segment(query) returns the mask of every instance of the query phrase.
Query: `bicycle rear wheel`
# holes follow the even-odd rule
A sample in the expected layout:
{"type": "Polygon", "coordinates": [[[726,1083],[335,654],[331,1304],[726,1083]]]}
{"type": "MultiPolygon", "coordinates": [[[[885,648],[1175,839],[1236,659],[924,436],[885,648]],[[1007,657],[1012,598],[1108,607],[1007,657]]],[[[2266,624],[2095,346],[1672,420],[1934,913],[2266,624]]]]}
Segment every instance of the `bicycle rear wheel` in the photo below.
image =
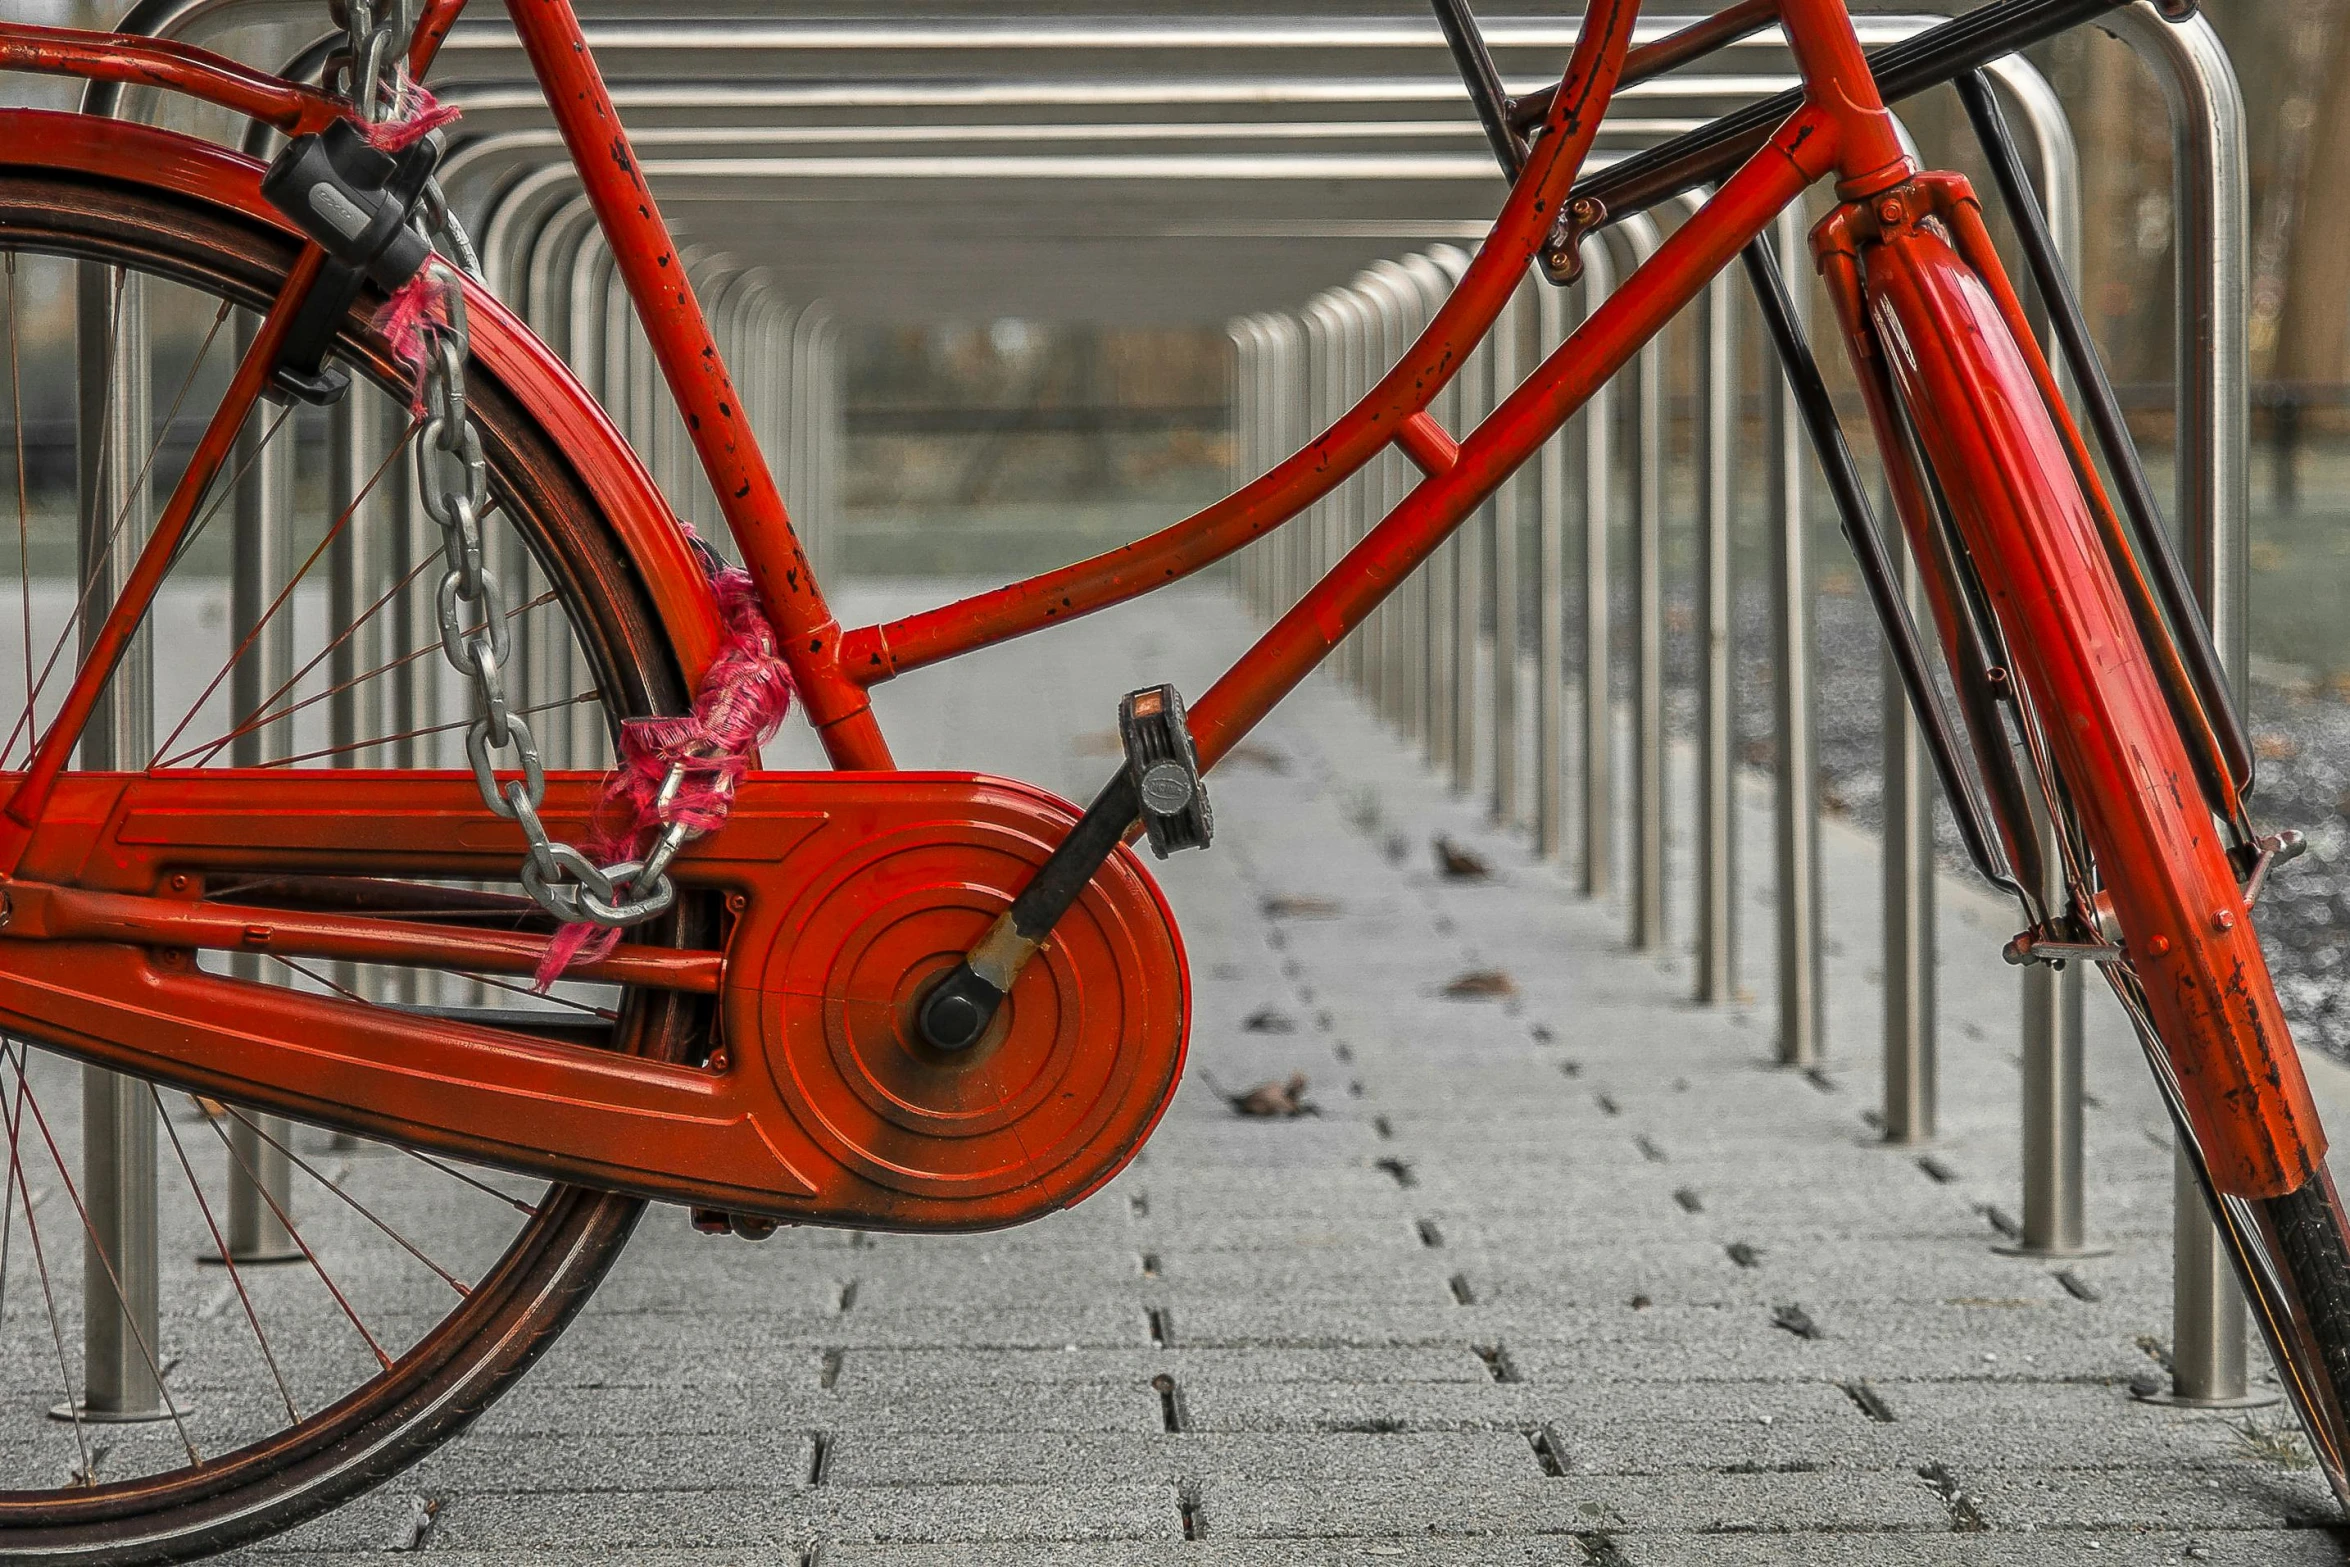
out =
{"type": "Polygon", "coordinates": [[[2350,1504],[2344,1457],[2350,1450],[2350,1257],[2343,1211],[2323,1167],[2325,1140],[2236,877],[2104,545],[2098,523],[2030,365],[1986,286],[1933,228],[1920,223],[1865,251],[1868,302],[1899,397],[1992,612],[2024,699],[2018,727],[2038,735],[2083,839],[2065,857],[2074,897],[2092,927],[2117,930],[2124,956],[2106,970],[2134,1021],[2183,1141],[2193,1154],[2286,1382],[2336,1494],[2350,1504]]]}
{"type": "MultiPolygon", "coordinates": [[[[379,1483],[459,1431],[529,1366],[571,1319],[630,1236],[638,1199],[511,1178],[114,1077],[106,1100],[143,1134],[152,1163],[159,1280],[141,1284],[123,1246],[100,1246],[76,1115],[84,1071],[24,1040],[0,1042],[0,1121],[8,1146],[0,1213],[0,1561],[122,1563],[198,1557],[287,1528],[379,1483]],[[119,1425],[85,1399],[83,1344],[119,1312],[163,1418],[119,1425]],[[280,1255],[265,1258],[237,1239],[239,1199],[252,1220],[280,1255]],[[155,1289],[152,1341],[124,1300],[155,1289]],[[284,1160],[276,1194],[258,1166],[284,1160]]],[[[95,576],[135,538],[135,515],[185,459],[177,443],[211,413],[241,313],[268,305],[297,252],[245,189],[242,208],[141,173],[90,174],[32,152],[31,115],[0,115],[0,466],[19,535],[1,562],[0,665],[23,663],[0,724],[16,721],[0,769],[18,767],[77,662],[73,633],[95,576]],[[89,463],[71,462],[76,312],[81,333],[106,333],[105,429],[121,494],[95,513],[106,536],[90,549],[89,463]],[[128,353],[142,314],[148,357],[128,353]]],[[[354,596],[323,581],[360,508],[328,506],[321,416],[264,408],[237,463],[238,483],[274,483],[293,536],[257,605],[237,602],[229,523],[213,521],[178,559],[149,620],[151,691],[117,675],[115,710],[153,717],[109,734],[119,767],[454,766],[468,708],[453,687],[437,712],[436,533],[378,498],[367,591],[354,596]],[[237,672],[259,640],[280,645],[280,667],[256,681],[237,672]]],[[[558,440],[481,364],[485,336],[505,329],[477,317],[472,393],[498,503],[491,544],[534,583],[515,594],[518,640],[538,649],[535,722],[593,763],[620,717],[685,709],[687,685],[659,612],[663,585],[631,552],[577,467],[580,439],[558,440]]],[[[697,1003],[603,985],[539,1003],[491,975],[260,961],[239,980],[341,994],[352,1005],[463,1011],[485,1023],[675,1061],[708,1032],[697,1003]]],[[[323,877],[302,888],[207,888],[209,898],[379,909],[411,899],[424,919],[535,928],[513,891],[323,877]]],[[[352,391],[389,415],[382,448],[351,488],[396,490],[414,427],[396,435],[408,393],[362,302],[343,326],[342,357],[375,384],[352,391]]],[[[633,940],[706,946],[715,911],[686,904],[633,940]]],[[[176,157],[151,166],[225,165],[211,149],[139,132],[176,157]]]]}

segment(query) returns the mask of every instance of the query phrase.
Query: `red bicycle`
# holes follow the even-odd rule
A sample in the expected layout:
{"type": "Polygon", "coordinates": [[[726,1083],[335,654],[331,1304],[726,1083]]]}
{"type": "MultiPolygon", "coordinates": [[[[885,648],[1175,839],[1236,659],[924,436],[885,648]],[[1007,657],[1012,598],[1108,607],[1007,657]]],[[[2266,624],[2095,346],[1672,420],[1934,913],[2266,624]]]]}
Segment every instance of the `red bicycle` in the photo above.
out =
{"type": "MultiPolygon", "coordinates": [[[[826,606],[567,0],[509,8],[749,575],[716,570],[566,367],[470,279],[431,180],[437,115],[415,91],[466,0],[347,1],[323,88],[140,37],[0,23],[0,67],[185,93],[285,138],[271,160],[87,112],[0,111],[0,298],[10,337],[25,690],[0,771],[0,1030],[135,1083],[229,1264],[219,1304],[178,1351],[138,1342],[169,1417],[95,1454],[75,1398],[31,1173],[45,1160],[87,1232],[46,1060],[7,1046],[10,1228],[44,1285],[44,1335],[0,1346],[0,1367],[30,1388],[51,1360],[71,1415],[0,1495],[0,1559],[121,1563],[195,1556],[280,1530],[380,1482],[458,1431],[528,1367],[595,1287],[649,1197],[750,1234],[783,1222],[919,1232],[1003,1227],[1082,1200],[1130,1159],[1175,1091],[1188,1027],[1185,958],[1133,836],[1163,852],[1207,841],[1205,774],[1711,278],[1745,255],[1975,861],[2019,900],[2018,961],[2096,961],[2132,1013],[2326,1475],[2349,1498],[2350,1254],[2315,1112],[2249,921],[2249,900],[2293,839],[2254,831],[2249,747],[2075,319],[2068,336],[2121,507],[2057,391],[1964,180],[1918,169],[1883,104],[2109,10],[2115,0],[2003,0],[1870,60],[1839,0],[1753,0],[1635,49],[1636,0],[1595,0],[1556,88],[1511,100],[1461,0],[1436,5],[1512,193],[1449,301],[1378,386],[1302,451],[1206,511],[1113,553],[893,623],[843,630],[826,606]],[[1216,562],[1293,517],[1393,445],[1427,477],[1191,708],[1160,687],[1121,709],[1126,761],[1086,809],[992,777],[895,772],[867,692],[895,675],[1118,604],[1216,562]],[[217,678],[197,678],[211,519],[354,376],[415,412],[350,489],[403,488],[369,593],[327,595],[314,659],[256,677],[254,648],[322,607],[307,574],[358,539],[360,502],[339,507],[278,597],[232,615],[217,678]],[[1571,279],[1581,237],[1623,214],[1716,179],[1719,189],[1475,430],[1455,438],[1426,411],[1533,267],[1571,279]],[[1959,703],[1947,713],[1762,234],[1820,180],[1841,202],[1814,239],[1959,703]],[[1776,23],[1804,88],[1577,182],[1614,90],[1776,23]],[[65,534],[29,470],[26,358],[52,352],[63,321],[119,368],[135,315],[173,324],[186,362],[122,368],[78,390],[85,449],[63,513],[85,542],[70,571],[35,569],[65,534]],[[189,1141],[289,1157],[344,1202],[291,1240],[309,1266],[257,1278],[222,1240],[189,1141]],[[787,675],[837,772],[749,771],[787,675]],[[309,1161],[269,1117],[356,1135],[406,1155],[358,1173],[309,1161]],[[463,716],[403,730],[391,716],[435,652],[457,668],[463,716]],[[340,1341],[274,1342],[264,1318],[299,1305],[351,1325],[340,1341]],[[563,974],[553,1004],[496,1009],[442,1001],[563,974]],[[576,758],[619,747],[621,770],[548,767],[533,719],[576,758]],[[156,736],[148,680],[189,699],[177,729],[156,736]],[[429,1210],[463,1255],[427,1256],[406,1233],[429,1210]],[[463,734],[470,769],[438,768],[439,733],[463,734]],[[518,675],[519,625],[556,650],[518,675]]],[[[93,1242],[86,1293],[104,1311],[135,1288],[93,1242]]]]}

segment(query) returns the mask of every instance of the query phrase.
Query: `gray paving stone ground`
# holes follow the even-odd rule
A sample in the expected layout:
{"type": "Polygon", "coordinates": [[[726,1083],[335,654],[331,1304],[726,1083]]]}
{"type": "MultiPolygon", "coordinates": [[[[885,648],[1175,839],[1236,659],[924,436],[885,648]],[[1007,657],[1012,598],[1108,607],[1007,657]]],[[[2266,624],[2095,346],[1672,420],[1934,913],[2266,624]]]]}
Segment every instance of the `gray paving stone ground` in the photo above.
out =
{"type": "MultiPolygon", "coordinates": [[[[2156,1371],[2167,1340],[2170,1153],[2132,1045],[2095,1005],[2088,1140],[2091,1227],[2111,1254],[2058,1266],[1995,1254],[1987,1209],[2016,1206],[2016,977],[1997,960],[1998,911],[1946,888],[1942,1131],[1932,1165],[1876,1142],[1876,867],[1866,837],[1828,832],[1830,1064],[1808,1078],[1771,1066],[1768,819],[1758,790],[1743,820],[1744,1005],[1692,1007],[1687,956],[1627,952],[1618,908],[1581,901],[1475,802],[1452,798],[1336,684],[1304,689],[1215,782],[1218,845],[1164,867],[1199,987],[1190,1071],[1159,1133],[1127,1173],[1080,1209],[1011,1234],[939,1240],[787,1233],[760,1247],[693,1235],[678,1212],[659,1209],[579,1325],[479,1428],[382,1494],[245,1558],[252,1563],[380,1563],[431,1503],[422,1549],[457,1567],[625,1561],[647,1567],[998,1567],[1383,1564],[1779,1567],[1783,1564],[2321,1563],[2344,1556],[2321,1483],[2294,1459],[2275,1410],[2232,1418],[2133,1403],[2129,1381],[2156,1371]],[[1237,1120],[1214,1090],[1305,1072],[1318,1116],[1272,1123],[1237,1120]],[[1440,832],[1477,849],[1500,873],[1483,885],[1438,880],[1427,845],[1440,832]],[[1447,1000],[1448,980],[1500,968],[1517,992],[1502,1001],[1447,1000]],[[1280,897],[1329,899],[1323,917],[1282,916],[1280,897]]],[[[1150,678],[1201,689],[1250,632],[1232,601],[1203,588],[888,687],[881,705],[904,762],[1004,770],[1082,798],[1099,779],[1116,696],[1150,678]]],[[[943,596],[937,583],[860,589],[844,611],[863,618],[943,596]]]]}

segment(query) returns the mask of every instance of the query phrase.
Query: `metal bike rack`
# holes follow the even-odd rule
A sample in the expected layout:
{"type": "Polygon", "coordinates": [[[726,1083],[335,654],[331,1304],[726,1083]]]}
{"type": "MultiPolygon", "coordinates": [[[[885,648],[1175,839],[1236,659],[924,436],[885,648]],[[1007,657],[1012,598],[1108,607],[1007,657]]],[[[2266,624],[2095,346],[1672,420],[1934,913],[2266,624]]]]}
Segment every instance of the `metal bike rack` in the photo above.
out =
{"type": "MultiPolygon", "coordinates": [[[[2178,161],[2181,275],[2179,503],[2200,583],[2230,669],[2243,670],[2245,545],[2241,112],[2223,54],[2205,22],[2172,22],[2145,1],[2107,20],[2153,70],[2171,104],[2178,161]]],[[[1718,282],[1698,308],[1700,488],[1697,987],[1700,1000],[1728,1001],[1736,992],[1728,551],[1735,377],[1733,298],[1718,282]]],[[[1772,435],[1773,645],[1780,757],[1776,773],[1780,898],[1778,955],[1781,1059],[1805,1066],[1819,1059],[1820,963],[1811,823],[1807,587],[1799,480],[1803,464],[1779,398],[1772,435]]],[[[1889,682],[1886,752],[1885,1137],[1900,1145],[1934,1137],[1933,868],[1931,782],[1907,708],[1889,682]]],[[[2081,1184],[2081,975],[2032,968],[2023,977],[2025,1191],[2019,1253],[2056,1257],[2087,1253],[2081,1184]]],[[[2245,1396],[2243,1310],[2182,1159],[2175,1317],[2175,1397],[2223,1405],[2245,1396]]],[[[2033,139],[2042,198],[2068,263],[2078,263],[2078,159],[2062,106],[2034,68],[2012,56],[1988,70],[2033,139]]],[[[1636,800],[1629,903],[1636,946],[1662,938],[1661,691],[1636,675],[1634,705],[1636,800]]],[[[1424,633],[1428,658],[1444,665],[1423,735],[1431,763],[1460,789],[1461,593],[1446,547],[1423,574],[1436,620],[1424,633]]],[[[1549,699],[1538,694],[1534,841],[1538,854],[1556,853],[1564,817],[1542,779],[1564,734],[1545,729],[1549,699]]],[[[1536,459],[1538,529],[1550,528],[1564,486],[1563,443],[1536,459]]],[[[1654,614],[1656,541],[1644,514],[1635,547],[1635,613],[1654,614]]],[[[1561,674],[1542,635],[1553,585],[1537,547],[1536,686],[1561,674]]],[[[1790,218],[1774,236],[1786,272],[1808,274],[1799,222],[1790,218]]],[[[1604,560],[1586,563],[1587,633],[1600,611],[1604,560]]],[[[1497,730],[1514,714],[1511,685],[1497,679],[1493,700],[1497,730]]],[[[1556,293],[1541,328],[1545,352],[1564,334],[1556,293]]],[[[1635,633],[1642,665],[1654,668],[1652,620],[1635,633]]],[[[1601,668],[1605,644],[1594,637],[1583,668],[1601,668]]],[[[1496,779],[1493,802],[1504,821],[1508,787],[1496,779]]],[[[1496,638],[1495,669],[1508,662],[1506,630],[1496,638]]],[[[1463,528],[1458,549],[1475,550],[1478,529],[1463,528]]],[[[1250,369],[1259,378],[1278,372],[1269,359],[1250,369]]]]}
{"type": "MultiPolygon", "coordinates": [[[[60,1418],[126,1422],[171,1418],[171,1404],[160,1375],[157,1100],[148,1085],[94,1066],[83,1067],[83,1199],[90,1218],[84,1234],[84,1394],[78,1405],[61,1405],[51,1412],[60,1418]]],[[[85,652],[145,543],[154,521],[143,461],[144,436],[152,420],[145,281],[136,275],[85,262],[77,267],[77,447],[80,459],[77,569],[92,585],[79,617],[85,652]],[[110,417],[106,388],[119,385],[122,394],[110,417]]],[[[84,765],[103,768],[140,765],[152,750],[153,637],[144,627],[124,656],[81,742],[84,765]]]]}
{"type": "MultiPolygon", "coordinates": [[[[2173,22],[2148,0],[2107,16],[2104,27],[2135,50],[2163,90],[2172,121],[2179,321],[2176,349],[2178,396],[2177,504],[2188,570],[2240,702],[2246,699],[2249,655],[2249,391],[2247,306],[2249,202],[2247,136],[2239,86],[2216,34],[2200,15],[2173,22]]],[[[2273,1402],[2276,1394],[2250,1392],[2247,1374],[2245,1303],[2211,1224],[2202,1191],[2183,1151],[2177,1157],[2174,1191],[2174,1310],[2170,1402],[2213,1408],[2273,1402]]]]}
{"type": "MultiPolygon", "coordinates": [[[[269,615],[273,597],[291,577],[294,468],[292,442],[266,440],[281,412],[266,404],[254,409],[237,441],[230,511],[232,530],[229,636],[240,650],[230,676],[231,710],[248,715],[293,683],[294,662],[291,615],[269,615]]],[[[286,1223],[293,1210],[291,1124],[285,1118],[231,1110],[223,1173],[228,1192],[225,1256],[210,1259],[242,1265],[298,1261],[302,1256],[286,1223]]],[[[268,761],[292,728],[280,719],[235,736],[229,748],[231,766],[253,767],[268,761]]],[[[240,954],[231,959],[231,972],[251,982],[265,978],[266,960],[258,954],[240,954]]],[[[241,360],[259,326],[258,318],[239,312],[236,350],[241,360]]]]}
{"type": "MultiPolygon", "coordinates": [[[[1774,770],[1778,984],[1778,1057],[1783,1066],[1817,1067],[1825,1049],[1817,749],[1814,719],[1816,671],[1813,607],[1816,585],[1811,559],[1806,478],[1813,461],[1790,384],[1782,375],[1771,379],[1768,402],[1772,652],[1774,673],[1774,727],[1778,742],[1774,770]]],[[[1809,269],[1808,225],[1800,205],[1788,209],[1761,242],[1775,248],[1781,271],[1803,278],[1809,269]]],[[[1808,289],[1793,292],[1798,323],[1808,325],[1808,289]]]]}

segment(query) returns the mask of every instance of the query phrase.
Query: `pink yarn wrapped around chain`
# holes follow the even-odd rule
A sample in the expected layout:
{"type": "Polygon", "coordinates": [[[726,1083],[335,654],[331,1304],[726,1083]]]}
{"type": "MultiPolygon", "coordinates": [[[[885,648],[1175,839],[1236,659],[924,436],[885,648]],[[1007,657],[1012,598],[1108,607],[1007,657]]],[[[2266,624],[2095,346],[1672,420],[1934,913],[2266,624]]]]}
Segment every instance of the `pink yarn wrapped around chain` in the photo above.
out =
{"type": "MultiPolygon", "coordinates": [[[[424,380],[431,329],[449,322],[446,290],[461,287],[454,275],[430,262],[391,295],[371,323],[387,341],[395,356],[412,370],[411,413],[421,416],[424,411],[424,380]]],[[[399,153],[461,115],[459,107],[441,103],[430,91],[414,81],[403,68],[396,80],[396,115],[381,121],[361,124],[368,142],[387,153],[399,153]]]]}
{"type": "MultiPolygon", "coordinates": [[[[718,830],[727,819],[738,783],[788,714],[794,687],[748,571],[720,564],[710,578],[724,630],[720,648],[705,674],[690,714],[682,717],[631,720],[621,727],[619,763],[607,780],[583,850],[600,865],[639,860],[665,826],[679,823],[698,836],[718,830]],[[661,793],[673,768],[682,770],[681,784],[664,803],[661,793]]],[[[537,987],[543,991],[575,963],[599,960],[619,944],[621,930],[584,923],[564,925],[550,942],[536,972],[537,987]]]]}
{"type": "Polygon", "coordinates": [[[413,79],[403,67],[397,77],[396,113],[382,121],[364,123],[362,128],[367,140],[378,149],[390,153],[401,152],[425,136],[460,117],[462,110],[456,105],[444,104],[431,92],[413,79]]]}
{"type": "Polygon", "coordinates": [[[446,291],[461,286],[453,275],[430,260],[409,281],[393,292],[372,320],[372,325],[386,340],[394,356],[411,370],[410,412],[419,418],[427,411],[424,386],[433,329],[447,327],[449,316],[446,291]]]}

